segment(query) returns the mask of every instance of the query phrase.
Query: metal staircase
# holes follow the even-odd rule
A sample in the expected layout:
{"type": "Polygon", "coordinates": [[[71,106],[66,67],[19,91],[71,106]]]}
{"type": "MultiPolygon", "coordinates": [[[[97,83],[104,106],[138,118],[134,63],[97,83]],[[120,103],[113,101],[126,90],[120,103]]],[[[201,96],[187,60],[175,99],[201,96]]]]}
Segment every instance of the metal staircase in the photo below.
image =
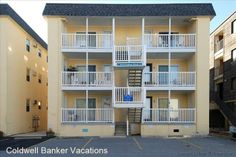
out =
{"type": "Polygon", "coordinates": [[[142,71],[144,70],[140,69],[130,69],[128,72],[128,86],[133,87],[141,87],[142,85],[142,71]]]}
{"type": "Polygon", "coordinates": [[[116,122],[115,125],[115,136],[126,136],[126,132],[127,126],[125,122],[116,122]]]}
{"type": "Polygon", "coordinates": [[[142,113],[142,109],[140,108],[129,108],[128,111],[128,118],[130,123],[141,123],[142,113]]]}
{"type": "Polygon", "coordinates": [[[231,125],[236,126],[236,116],[235,112],[233,112],[231,108],[221,99],[217,93],[214,94],[214,99],[213,99],[216,104],[217,104],[224,115],[226,116],[228,120],[231,125]]]}

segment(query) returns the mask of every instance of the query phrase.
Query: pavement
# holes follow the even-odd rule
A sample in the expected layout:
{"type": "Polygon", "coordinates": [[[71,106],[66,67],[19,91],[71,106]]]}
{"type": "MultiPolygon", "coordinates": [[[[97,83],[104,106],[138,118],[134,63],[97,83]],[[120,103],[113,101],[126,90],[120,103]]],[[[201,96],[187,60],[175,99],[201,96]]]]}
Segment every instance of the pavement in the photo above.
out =
{"type": "MultiPolygon", "coordinates": [[[[151,137],[147,137],[131,136],[124,138],[107,137],[101,138],[97,137],[65,138],[55,138],[47,139],[39,143],[37,143],[25,148],[31,149],[36,151],[31,154],[29,153],[20,154],[18,151],[15,155],[13,151],[11,155],[7,154],[5,150],[0,151],[0,157],[9,156],[33,156],[54,156],[97,156],[102,157],[106,156],[111,157],[163,157],[220,157],[236,157],[236,141],[231,140],[227,138],[212,136],[203,137],[181,138],[171,138],[151,137]]],[[[0,141],[0,145],[3,141],[0,141]]]]}

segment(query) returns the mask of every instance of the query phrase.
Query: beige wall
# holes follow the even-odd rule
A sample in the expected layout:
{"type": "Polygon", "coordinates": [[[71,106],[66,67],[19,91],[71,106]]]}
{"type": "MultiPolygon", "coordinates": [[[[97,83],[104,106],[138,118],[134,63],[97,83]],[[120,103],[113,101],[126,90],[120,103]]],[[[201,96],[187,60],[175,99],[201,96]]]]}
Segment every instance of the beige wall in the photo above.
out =
{"type": "Polygon", "coordinates": [[[195,102],[197,115],[196,116],[196,128],[198,133],[202,135],[207,135],[209,132],[209,80],[209,70],[205,67],[209,67],[209,58],[208,60],[209,54],[209,34],[210,18],[208,17],[198,17],[196,22],[197,30],[197,50],[195,58],[196,70],[197,75],[196,79],[196,89],[197,89],[195,93],[195,102]]]}
{"type": "Polygon", "coordinates": [[[63,137],[84,136],[98,136],[103,137],[110,136],[114,136],[114,132],[115,128],[114,125],[110,124],[87,124],[73,125],[68,125],[64,124],[66,125],[61,125],[60,129],[60,133],[58,135],[63,137]]]}
{"type": "MultiPolygon", "coordinates": [[[[96,65],[96,71],[100,72],[104,71],[103,66],[106,65],[111,65],[112,67],[112,59],[108,60],[109,59],[89,59],[88,61],[88,65],[96,65]]],[[[66,58],[65,63],[67,67],[72,66],[76,66],[81,65],[85,66],[86,64],[86,63],[85,59],[67,59],[66,58]]]]}
{"type": "Polygon", "coordinates": [[[60,114],[62,102],[64,102],[63,97],[63,93],[61,90],[61,84],[60,80],[61,76],[61,72],[63,69],[63,64],[64,66],[63,60],[65,59],[63,59],[60,47],[61,47],[60,42],[61,44],[61,33],[63,32],[64,28],[63,19],[59,18],[47,18],[48,24],[48,57],[49,55],[48,69],[49,73],[48,74],[48,105],[49,103],[48,110],[48,128],[52,129],[56,134],[59,134],[60,129],[59,128],[61,123],[60,119],[60,114]]]}
{"type": "Polygon", "coordinates": [[[1,22],[1,28],[4,28],[4,31],[2,31],[0,36],[5,37],[1,39],[1,62],[6,65],[1,67],[1,86],[1,99],[1,122],[3,127],[0,128],[0,130],[3,130],[6,135],[32,131],[32,116],[37,114],[40,118],[40,126],[39,130],[46,130],[47,126],[47,64],[46,60],[47,52],[39,43],[37,49],[32,46],[37,42],[16,23],[12,19],[7,16],[3,17],[0,17],[1,22]],[[26,68],[31,68],[31,81],[29,82],[26,81],[26,68]],[[26,39],[29,39],[31,44],[30,52],[26,51],[25,45],[26,39]],[[26,99],[30,99],[30,112],[26,112],[26,99]],[[33,105],[33,100],[41,101],[41,110],[39,110],[37,105],[33,105]],[[38,74],[42,74],[42,82],[40,85],[38,82],[38,74]],[[42,52],[42,56],[40,59],[37,54],[39,48],[42,52]],[[37,72],[37,76],[33,77],[33,71],[37,72]]]}
{"type": "MultiPolygon", "coordinates": [[[[194,103],[194,99],[193,94],[195,92],[171,92],[171,99],[178,99],[179,108],[184,108],[195,107],[194,103]]],[[[148,91],[147,94],[147,96],[152,97],[152,107],[154,108],[158,108],[158,99],[163,98],[168,98],[168,91],[165,92],[161,91],[163,92],[152,91],[148,91]]]]}
{"type": "Polygon", "coordinates": [[[229,60],[230,58],[231,60],[231,51],[236,48],[236,36],[235,34],[231,34],[231,24],[236,18],[236,14],[235,12],[214,31],[210,36],[210,56],[209,54],[210,60],[210,69],[214,67],[214,45],[217,40],[218,35],[223,35],[224,47],[223,56],[223,60],[224,62],[229,60]]]}
{"type": "MultiPolygon", "coordinates": [[[[75,103],[76,99],[85,99],[86,95],[86,92],[84,91],[80,91],[82,92],[64,92],[65,102],[65,106],[69,108],[75,108],[75,103]]],[[[102,101],[103,97],[110,97],[112,100],[112,95],[111,91],[109,92],[95,92],[89,91],[88,94],[88,98],[92,98],[96,99],[96,108],[102,108],[103,106],[102,101]]]]}
{"type": "MultiPolygon", "coordinates": [[[[116,21],[115,32],[115,42],[117,45],[121,45],[126,44],[126,41],[127,37],[141,37],[141,22],[139,26],[130,25],[126,25],[116,24],[119,23],[119,20],[116,21]]],[[[145,31],[149,31],[153,33],[153,34],[157,34],[160,32],[168,32],[168,25],[165,26],[161,25],[145,25],[145,31]]],[[[194,28],[193,29],[191,25],[185,26],[187,25],[180,26],[182,25],[172,25],[172,32],[179,32],[180,34],[189,33],[195,33],[194,28]]],[[[70,23],[66,23],[65,25],[66,27],[65,32],[70,33],[80,32],[84,32],[86,31],[85,24],[83,26],[81,25],[71,25],[70,23]]],[[[105,31],[111,31],[112,33],[112,26],[104,26],[90,25],[89,23],[88,31],[91,32],[96,32],[97,34],[101,34],[105,31]]]]}
{"type": "Polygon", "coordinates": [[[141,136],[159,136],[163,137],[172,136],[190,136],[195,135],[197,134],[196,129],[196,125],[189,124],[185,125],[179,125],[169,124],[171,125],[165,124],[156,125],[150,124],[151,125],[145,124],[143,125],[141,125],[141,136]],[[174,132],[173,130],[175,129],[179,129],[179,132],[174,132]]]}

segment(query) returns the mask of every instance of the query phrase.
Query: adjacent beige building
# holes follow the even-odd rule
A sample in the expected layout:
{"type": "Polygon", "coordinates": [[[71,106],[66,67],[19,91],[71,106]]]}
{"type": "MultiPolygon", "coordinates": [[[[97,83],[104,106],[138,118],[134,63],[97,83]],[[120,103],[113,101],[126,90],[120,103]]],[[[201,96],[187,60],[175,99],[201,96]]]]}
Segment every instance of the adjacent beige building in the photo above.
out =
{"type": "Polygon", "coordinates": [[[38,130],[47,130],[47,83],[48,85],[47,76],[47,45],[23,20],[8,4],[0,4],[0,131],[4,131],[4,135],[9,135],[34,131],[34,126],[36,126],[38,130]],[[37,125],[33,122],[33,118],[39,119],[37,125]]]}
{"type": "Polygon", "coordinates": [[[210,112],[210,127],[214,129],[220,129],[220,130],[224,129],[228,130],[231,125],[236,127],[236,69],[235,71],[236,65],[236,12],[235,12],[230,16],[213,31],[210,36],[210,91],[211,95],[210,112]]]}
{"type": "Polygon", "coordinates": [[[207,135],[209,131],[209,94],[208,90],[209,86],[209,62],[209,30],[210,20],[216,15],[211,4],[83,4],[46,4],[43,14],[48,21],[48,50],[49,54],[48,75],[49,84],[48,93],[48,128],[52,129],[58,136],[106,136],[139,134],[143,136],[172,136],[195,135],[207,135]]]}

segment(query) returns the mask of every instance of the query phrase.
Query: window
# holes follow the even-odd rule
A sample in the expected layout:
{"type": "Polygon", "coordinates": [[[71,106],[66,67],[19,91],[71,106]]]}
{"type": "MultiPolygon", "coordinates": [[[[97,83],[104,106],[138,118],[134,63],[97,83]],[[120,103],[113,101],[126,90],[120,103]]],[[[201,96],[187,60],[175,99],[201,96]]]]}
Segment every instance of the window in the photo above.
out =
{"type": "Polygon", "coordinates": [[[232,34],[236,33],[236,20],[234,20],[231,24],[231,34],[232,34]]]}
{"type": "Polygon", "coordinates": [[[26,112],[30,112],[30,99],[26,99],[26,112]]]}
{"type": "Polygon", "coordinates": [[[42,55],[40,48],[38,51],[38,57],[40,57],[41,59],[42,55]]]}
{"type": "MultiPolygon", "coordinates": [[[[86,100],[87,99],[80,98],[76,99],[76,100],[75,104],[76,102],[75,107],[78,108],[86,108],[86,100]]],[[[96,99],[92,98],[88,98],[88,108],[96,108],[96,99]]]]}
{"type": "Polygon", "coordinates": [[[42,75],[40,74],[38,74],[38,82],[41,83],[42,81],[42,75]]]}
{"type": "Polygon", "coordinates": [[[236,77],[233,77],[231,80],[231,90],[236,90],[236,77]]]}
{"type": "Polygon", "coordinates": [[[38,101],[38,109],[41,110],[41,101],[38,101]]]}
{"type": "MultiPolygon", "coordinates": [[[[88,98],[88,108],[90,109],[87,116],[89,121],[94,121],[95,119],[95,110],[92,110],[96,108],[96,99],[92,98],[88,98]]],[[[75,107],[78,108],[86,108],[86,99],[79,98],[75,100],[75,107]]],[[[81,119],[84,117],[79,117],[84,115],[78,115],[78,118],[81,119]]]]}
{"type": "Polygon", "coordinates": [[[26,39],[26,49],[29,53],[30,51],[30,40],[28,39],[26,39]]]}
{"type": "Polygon", "coordinates": [[[29,83],[30,81],[30,69],[28,67],[26,70],[26,79],[29,83]]]}
{"type": "Polygon", "coordinates": [[[236,61],[236,48],[232,50],[231,53],[231,57],[233,62],[236,61]]]}

